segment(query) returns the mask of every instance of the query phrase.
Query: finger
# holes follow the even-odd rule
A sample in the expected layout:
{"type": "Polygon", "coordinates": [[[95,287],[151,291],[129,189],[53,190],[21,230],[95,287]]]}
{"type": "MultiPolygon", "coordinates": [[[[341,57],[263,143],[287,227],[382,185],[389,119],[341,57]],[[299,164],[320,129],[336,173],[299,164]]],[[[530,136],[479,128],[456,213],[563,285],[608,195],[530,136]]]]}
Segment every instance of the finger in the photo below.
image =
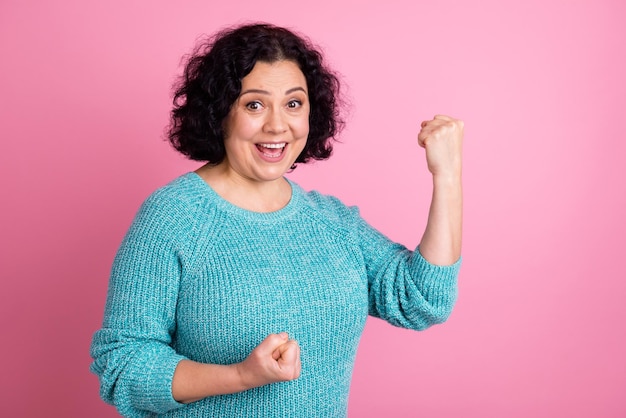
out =
{"type": "Polygon", "coordinates": [[[299,352],[299,346],[295,340],[290,340],[285,342],[284,342],[276,347],[272,353],[272,358],[275,360],[284,360],[286,356],[290,356],[293,350],[294,344],[299,352]]]}
{"type": "Polygon", "coordinates": [[[425,130],[421,130],[418,135],[417,140],[418,138],[418,145],[423,148],[425,148],[426,144],[426,139],[427,141],[429,133],[425,130]]]}
{"type": "Polygon", "coordinates": [[[296,361],[295,370],[295,378],[297,378],[300,376],[302,368],[301,361],[301,352],[299,346],[298,348],[296,361]]]}
{"type": "Polygon", "coordinates": [[[458,119],[445,115],[435,115],[433,120],[438,120],[443,121],[452,122],[457,125],[460,129],[464,129],[464,123],[462,120],[458,119]]]}
{"type": "Polygon", "coordinates": [[[440,119],[433,119],[433,120],[422,122],[422,126],[420,132],[427,135],[431,133],[435,132],[443,126],[454,124],[454,121],[450,120],[440,119]]]}
{"type": "Polygon", "coordinates": [[[279,360],[281,360],[285,363],[290,364],[294,364],[299,356],[299,347],[296,341],[291,340],[277,348],[280,354],[279,360]]]}
{"type": "Polygon", "coordinates": [[[281,356],[278,361],[278,365],[281,370],[285,373],[288,379],[294,379],[300,376],[300,350],[299,346],[296,341],[292,340],[280,347],[279,350],[281,350],[281,356]]]}
{"type": "Polygon", "coordinates": [[[274,356],[274,351],[281,345],[288,341],[288,335],[286,332],[282,332],[278,334],[270,334],[257,346],[256,350],[258,350],[262,353],[267,354],[272,353],[274,356]]]}
{"type": "Polygon", "coordinates": [[[296,378],[300,376],[302,372],[302,367],[300,359],[298,359],[296,370],[295,376],[296,378]]]}
{"type": "Polygon", "coordinates": [[[297,358],[296,356],[296,361],[295,378],[299,377],[301,373],[302,366],[301,365],[301,349],[299,345],[297,344],[296,343],[297,348],[296,352],[297,358]]]}
{"type": "Polygon", "coordinates": [[[421,128],[419,132],[417,137],[418,141],[418,145],[423,148],[424,146],[425,148],[425,140],[427,136],[428,132],[428,124],[433,121],[422,121],[420,125],[421,128]]]}

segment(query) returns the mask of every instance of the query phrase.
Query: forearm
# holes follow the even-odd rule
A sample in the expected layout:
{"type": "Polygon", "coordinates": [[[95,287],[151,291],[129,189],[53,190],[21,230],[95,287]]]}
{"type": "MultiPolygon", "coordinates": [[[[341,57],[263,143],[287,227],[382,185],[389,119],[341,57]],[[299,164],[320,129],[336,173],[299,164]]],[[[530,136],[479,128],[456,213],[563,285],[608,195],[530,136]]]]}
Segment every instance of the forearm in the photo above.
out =
{"type": "Polygon", "coordinates": [[[175,400],[182,403],[190,403],[211,396],[230,394],[239,392],[272,383],[292,380],[298,378],[301,370],[300,349],[296,341],[289,340],[287,332],[276,334],[270,334],[256,347],[244,361],[230,365],[205,364],[187,360],[181,360],[175,370],[172,382],[172,395],[175,400]]]}
{"type": "Polygon", "coordinates": [[[462,229],[462,185],[460,173],[455,175],[439,176],[433,176],[433,192],[427,225],[419,246],[419,251],[426,260],[435,265],[449,265],[454,263],[461,257],[462,229]]]}
{"type": "Polygon", "coordinates": [[[182,360],[178,364],[173,377],[172,384],[172,395],[175,400],[182,403],[190,403],[207,397],[212,396],[236,393],[249,389],[242,380],[236,365],[228,365],[206,364],[196,362],[189,360],[182,360]]]}

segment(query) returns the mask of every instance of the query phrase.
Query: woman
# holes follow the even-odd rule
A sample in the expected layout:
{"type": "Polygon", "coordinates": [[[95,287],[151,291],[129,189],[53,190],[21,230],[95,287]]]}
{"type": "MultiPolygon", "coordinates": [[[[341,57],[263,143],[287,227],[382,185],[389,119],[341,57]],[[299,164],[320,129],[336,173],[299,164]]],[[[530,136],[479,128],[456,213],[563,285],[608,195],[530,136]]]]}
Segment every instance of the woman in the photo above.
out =
{"type": "Polygon", "coordinates": [[[346,415],[349,386],[358,342],[368,314],[384,319],[394,325],[419,330],[444,321],[454,305],[461,244],[461,149],[463,122],[443,115],[422,123],[417,142],[425,149],[434,189],[427,227],[416,252],[390,241],[361,219],[356,209],[347,207],[335,198],[304,190],[283,176],[298,163],[329,158],[333,140],[340,127],[337,79],[323,64],[321,55],[304,39],[285,29],[269,25],[247,25],[222,32],[192,55],[176,94],[169,138],[176,149],[192,159],[207,162],[202,168],[180,177],[151,195],[143,204],[120,247],[112,269],[103,327],[95,333],[92,345],[93,371],[100,376],[102,397],[126,416],[218,417],[241,416],[326,417],[346,415]]]}

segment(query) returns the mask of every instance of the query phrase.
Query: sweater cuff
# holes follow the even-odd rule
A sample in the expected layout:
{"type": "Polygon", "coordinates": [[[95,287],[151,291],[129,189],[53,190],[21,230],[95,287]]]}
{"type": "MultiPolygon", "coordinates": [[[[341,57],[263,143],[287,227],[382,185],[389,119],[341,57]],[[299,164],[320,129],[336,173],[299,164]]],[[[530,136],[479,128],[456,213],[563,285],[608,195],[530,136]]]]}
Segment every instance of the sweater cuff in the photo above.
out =
{"type": "Polygon", "coordinates": [[[454,264],[444,266],[432,264],[421,255],[418,247],[413,254],[413,260],[411,264],[413,271],[412,277],[414,277],[417,285],[425,299],[437,306],[448,306],[451,308],[457,297],[457,280],[462,260],[461,256],[454,264]]]}
{"type": "Polygon", "coordinates": [[[141,375],[145,376],[145,382],[136,382],[137,385],[143,386],[143,390],[140,390],[138,395],[142,398],[135,397],[135,402],[139,405],[139,409],[161,413],[182,407],[184,404],[180,403],[173,398],[172,391],[172,384],[174,372],[179,362],[186,357],[167,351],[162,353],[154,353],[153,357],[154,361],[145,365],[146,369],[141,375]]]}

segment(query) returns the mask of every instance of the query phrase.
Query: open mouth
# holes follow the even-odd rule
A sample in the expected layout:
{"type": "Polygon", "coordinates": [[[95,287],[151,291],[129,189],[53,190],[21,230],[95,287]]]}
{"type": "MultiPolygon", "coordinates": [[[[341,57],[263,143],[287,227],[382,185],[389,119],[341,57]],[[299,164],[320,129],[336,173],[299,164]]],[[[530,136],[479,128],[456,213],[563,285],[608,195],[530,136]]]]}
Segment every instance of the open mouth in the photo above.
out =
{"type": "Polygon", "coordinates": [[[262,153],[262,155],[268,158],[279,158],[282,154],[287,144],[283,142],[284,143],[268,143],[256,144],[257,149],[262,153]]]}

